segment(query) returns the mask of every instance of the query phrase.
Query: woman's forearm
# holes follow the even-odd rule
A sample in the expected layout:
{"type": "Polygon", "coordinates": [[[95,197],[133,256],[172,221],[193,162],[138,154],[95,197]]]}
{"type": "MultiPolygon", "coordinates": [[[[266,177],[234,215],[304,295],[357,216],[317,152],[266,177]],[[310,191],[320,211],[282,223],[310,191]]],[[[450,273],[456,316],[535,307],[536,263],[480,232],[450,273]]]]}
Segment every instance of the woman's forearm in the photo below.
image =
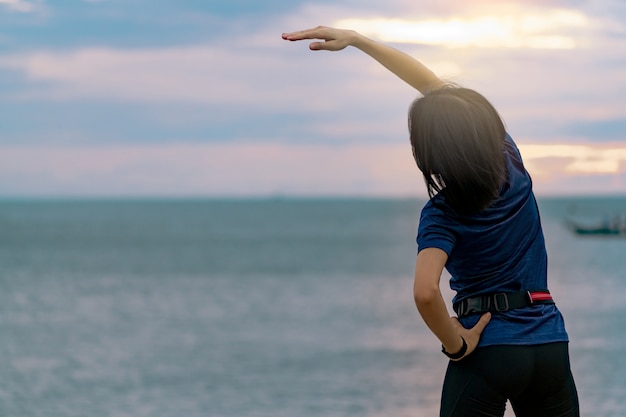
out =
{"type": "Polygon", "coordinates": [[[416,305],[421,316],[427,326],[440,341],[445,348],[447,352],[454,353],[459,351],[463,345],[458,331],[453,324],[448,313],[445,302],[439,291],[427,299],[421,299],[416,297],[416,305]]]}
{"type": "Polygon", "coordinates": [[[350,45],[359,49],[373,58],[401,79],[422,93],[445,85],[434,73],[416,59],[396,49],[372,40],[352,30],[339,29],[321,26],[314,28],[300,31],[282,34],[283,39],[291,41],[298,41],[306,39],[314,39],[323,40],[323,42],[315,41],[310,44],[310,49],[316,50],[339,51],[350,45]]]}
{"type": "Polygon", "coordinates": [[[387,45],[376,42],[356,32],[352,32],[354,33],[351,41],[351,45],[359,49],[377,61],[382,65],[401,79],[416,89],[423,93],[428,90],[440,87],[444,84],[433,72],[420,62],[407,54],[387,45]]]}

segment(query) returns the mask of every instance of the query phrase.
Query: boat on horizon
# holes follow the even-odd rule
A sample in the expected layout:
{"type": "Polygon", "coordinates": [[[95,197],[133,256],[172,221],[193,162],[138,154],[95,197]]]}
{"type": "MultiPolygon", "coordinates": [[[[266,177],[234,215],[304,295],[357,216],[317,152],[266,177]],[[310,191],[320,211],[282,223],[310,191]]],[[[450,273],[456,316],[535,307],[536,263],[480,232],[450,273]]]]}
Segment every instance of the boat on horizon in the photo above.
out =
{"type": "Polygon", "coordinates": [[[606,217],[601,221],[590,224],[572,220],[573,219],[566,219],[566,224],[570,230],[579,235],[626,236],[626,217],[620,216],[615,216],[610,218],[606,217]]]}

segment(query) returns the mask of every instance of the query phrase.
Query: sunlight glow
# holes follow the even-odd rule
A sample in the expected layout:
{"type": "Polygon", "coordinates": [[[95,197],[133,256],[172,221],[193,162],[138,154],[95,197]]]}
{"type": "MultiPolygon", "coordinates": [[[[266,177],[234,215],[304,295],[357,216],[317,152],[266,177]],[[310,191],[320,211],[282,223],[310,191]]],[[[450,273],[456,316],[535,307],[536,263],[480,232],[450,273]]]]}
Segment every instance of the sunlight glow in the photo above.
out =
{"type": "Polygon", "coordinates": [[[520,144],[519,148],[526,162],[537,169],[543,171],[551,170],[549,164],[554,168],[559,169],[558,164],[554,164],[554,159],[560,159],[564,160],[564,171],[571,174],[616,174],[626,170],[626,146],[599,146],[577,145],[560,145],[520,144]]]}
{"type": "Polygon", "coordinates": [[[334,26],[352,28],[368,36],[374,37],[384,42],[413,43],[452,47],[515,48],[560,49],[572,49],[577,47],[577,41],[566,31],[589,26],[589,19],[580,11],[558,9],[541,12],[507,12],[500,14],[486,15],[469,18],[452,17],[447,19],[414,20],[378,18],[368,19],[345,19],[335,22],[334,26]]]}

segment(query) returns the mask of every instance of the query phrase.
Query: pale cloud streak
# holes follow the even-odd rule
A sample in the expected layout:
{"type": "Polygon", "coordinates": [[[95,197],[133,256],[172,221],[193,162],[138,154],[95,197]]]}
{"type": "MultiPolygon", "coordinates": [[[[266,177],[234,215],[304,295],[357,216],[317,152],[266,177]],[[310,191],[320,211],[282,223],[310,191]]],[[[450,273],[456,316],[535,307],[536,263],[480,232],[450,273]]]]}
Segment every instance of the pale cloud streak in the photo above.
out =
{"type": "Polygon", "coordinates": [[[22,98],[68,100],[88,97],[95,98],[115,98],[134,101],[169,100],[202,101],[228,101],[230,97],[239,97],[246,92],[248,80],[234,77],[228,77],[221,63],[228,62],[235,68],[234,56],[216,48],[198,46],[177,48],[160,48],[137,50],[119,50],[107,48],[86,48],[68,52],[37,52],[0,58],[0,67],[19,71],[39,86],[22,94],[22,98]]]}
{"type": "Polygon", "coordinates": [[[411,196],[422,188],[420,175],[411,158],[408,146],[386,145],[350,145],[340,147],[308,144],[288,145],[277,143],[260,144],[247,142],[234,144],[195,144],[107,145],[88,147],[75,147],[17,146],[0,148],[0,195],[35,195],[47,192],[64,195],[159,195],[164,194],[178,196],[216,195],[221,196],[268,195],[366,195],[411,196]]]}
{"type": "MultiPolygon", "coordinates": [[[[153,195],[192,196],[341,195],[410,196],[427,197],[422,178],[412,158],[409,145],[379,144],[362,144],[330,145],[240,142],[205,144],[195,143],[81,146],[5,146],[0,148],[0,194],[17,196],[46,194],[103,196],[110,195],[148,196],[153,195]]],[[[624,191],[626,177],[626,144],[613,144],[600,148],[588,145],[544,144],[520,144],[520,149],[539,193],[581,194],[624,191]],[[592,177],[603,178],[598,182],[591,181],[592,177]]]]}
{"type": "Polygon", "coordinates": [[[35,7],[32,3],[22,0],[0,0],[0,4],[12,10],[26,13],[35,11],[35,7]]]}
{"type": "Polygon", "coordinates": [[[368,74],[355,71],[351,63],[345,60],[333,61],[331,57],[295,57],[278,33],[274,33],[269,47],[264,49],[236,40],[229,44],[213,44],[176,47],[125,50],[109,48],[85,48],[67,52],[45,51],[0,57],[0,68],[19,72],[31,83],[14,97],[20,100],[54,100],[65,101],[88,98],[140,102],[175,102],[179,101],[216,104],[221,106],[236,105],[250,106],[259,105],[264,109],[301,101],[304,96],[308,104],[318,108],[332,105],[333,99],[319,94],[319,80],[315,79],[312,73],[333,70],[336,77],[324,82],[324,88],[336,84],[348,84],[343,81],[348,74],[354,75],[351,82],[366,78],[368,74]],[[303,78],[304,73],[311,74],[309,79],[303,78]]]}
{"type": "Polygon", "coordinates": [[[519,147],[529,170],[542,177],[552,175],[559,171],[571,174],[597,175],[612,174],[626,174],[626,144],[587,145],[583,144],[520,144],[519,147]],[[559,164],[554,162],[560,160],[559,164]]]}
{"type": "Polygon", "coordinates": [[[469,16],[414,20],[391,18],[356,18],[342,19],[335,22],[335,26],[353,28],[367,36],[371,36],[386,42],[411,43],[442,46],[452,48],[465,47],[500,48],[574,49],[580,44],[574,35],[570,33],[573,29],[581,32],[590,27],[590,19],[579,10],[557,9],[539,10],[508,4],[494,7],[488,14],[469,16]]]}

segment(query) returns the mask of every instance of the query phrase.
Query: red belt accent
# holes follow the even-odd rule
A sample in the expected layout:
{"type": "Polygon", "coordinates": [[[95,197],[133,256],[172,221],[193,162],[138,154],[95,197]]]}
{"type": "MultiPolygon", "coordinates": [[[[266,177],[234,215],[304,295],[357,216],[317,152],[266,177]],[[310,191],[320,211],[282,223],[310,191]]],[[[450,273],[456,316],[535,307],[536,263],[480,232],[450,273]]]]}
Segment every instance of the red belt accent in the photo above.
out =
{"type": "Polygon", "coordinates": [[[534,292],[528,291],[528,293],[531,303],[535,303],[535,301],[552,301],[553,299],[550,293],[549,292],[541,291],[534,292]]]}

